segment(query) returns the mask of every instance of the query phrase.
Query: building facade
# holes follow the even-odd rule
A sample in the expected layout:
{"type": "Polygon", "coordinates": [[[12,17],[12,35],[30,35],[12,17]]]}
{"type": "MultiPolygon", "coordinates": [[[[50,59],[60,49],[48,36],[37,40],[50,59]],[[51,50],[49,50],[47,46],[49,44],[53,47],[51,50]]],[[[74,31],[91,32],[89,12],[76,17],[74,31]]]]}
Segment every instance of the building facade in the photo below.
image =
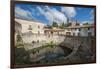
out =
{"type": "Polygon", "coordinates": [[[15,18],[15,42],[17,40],[17,36],[20,35],[25,43],[29,43],[30,42],[39,40],[41,38],[38,38],[38,35],[43,34],[44,34],[44,29],[43,31],[45,24],[42,23],[38,21],[33,21],[21,19],[15,18]]]}
{"type": "Polygon", "coordinates": [[[76,24],[72,25],[66,28],[66,35],[79,36],[94,36],[95,34],[94,25],[90,24],[86,25],[74,25],[76,24]]]}
{"type": "Polygon", "coordinates": [[[15,24],[16,22],[15,26],[15,30],[20,31],[22,33],[26,33],[30,31],[35,34],[43,34],[44,32],[43,27],[44,29],[45,24],[42,23],[37,21],[32,21],[21,19],[19,19],[15,18],[15,24]]]}

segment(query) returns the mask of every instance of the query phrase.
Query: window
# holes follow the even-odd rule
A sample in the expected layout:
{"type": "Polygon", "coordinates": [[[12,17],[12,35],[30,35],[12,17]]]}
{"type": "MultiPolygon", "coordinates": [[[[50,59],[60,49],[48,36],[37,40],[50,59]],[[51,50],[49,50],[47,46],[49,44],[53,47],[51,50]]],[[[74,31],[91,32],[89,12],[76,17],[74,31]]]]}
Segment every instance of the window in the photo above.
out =
{"type": "Polygon", "coordinates": [[[90,30],[90,28],[87,29],[90,30]]]}
{"type": "Polygon", "coordinates": [[[40,31],[38,31],[38,35],[40,35],[40,31]]]}
{"type": "Polygon", "coordinates": [[[88,36],[92,36],[92,33],[90,32],[88,32],[88,36]]]}
{"type": "Polygon", "coordinates": [[[76,28],[73,30],[78,30],[76,28]]]}
{"type": "Polygon", "coordinates": [[[40,26],[37,27],[40,28],[40,26]]]}
{"type": "Polygon", "coordinates": [[[80,33],[78,33],[78,36],[80,36],[80,33]]]}
{"type": "Polygon", "coordinates": [[[75,33],[73,33],[73,36],[75,36],[75,33]]]}
{"type": "Polygon", "coordinates": [[[30,24],[28,30],[32,30],[32,26],[30,24]]]}
{"type": "Polygon", "coordinates": [[[80,31],[81,31],[80,27],[79,30],[80,31]]]}

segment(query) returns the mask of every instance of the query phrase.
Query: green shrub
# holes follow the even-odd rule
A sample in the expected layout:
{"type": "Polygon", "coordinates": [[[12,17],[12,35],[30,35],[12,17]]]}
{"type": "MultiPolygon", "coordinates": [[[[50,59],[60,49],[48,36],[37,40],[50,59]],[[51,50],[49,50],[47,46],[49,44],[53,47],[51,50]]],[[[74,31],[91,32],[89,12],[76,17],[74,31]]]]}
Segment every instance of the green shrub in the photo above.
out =
{"type": "Polygon", "coordinates": [[[18,34],[17,37],[17,42],[22,42],[22,38],[20,34],[18,34]]]}

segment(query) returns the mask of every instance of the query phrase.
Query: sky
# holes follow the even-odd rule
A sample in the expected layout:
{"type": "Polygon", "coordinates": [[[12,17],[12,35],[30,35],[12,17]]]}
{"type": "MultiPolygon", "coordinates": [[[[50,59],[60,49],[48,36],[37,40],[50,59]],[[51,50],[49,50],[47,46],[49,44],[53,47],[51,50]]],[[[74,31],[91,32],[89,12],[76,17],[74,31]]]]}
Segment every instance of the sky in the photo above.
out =
{"type": "Polygon", "coordinates": [[[80,23],[84,23],[88,22],[89,23],[93,23],[94,21],[94,13],[93,15],[94,11],[94,8],[77,7],[62,6],[58,6],[52,5],[53,6],[45,5],[30,4],[15,4],[15,17],[18,17],[31,20],[36,20],[48,25],[49,24],[53,24],[51,23],[55,22],[59,24],[63,23],[67,23],[67,20],[70,19],[71,21],[75,21],[76,20],[80,23]]]}

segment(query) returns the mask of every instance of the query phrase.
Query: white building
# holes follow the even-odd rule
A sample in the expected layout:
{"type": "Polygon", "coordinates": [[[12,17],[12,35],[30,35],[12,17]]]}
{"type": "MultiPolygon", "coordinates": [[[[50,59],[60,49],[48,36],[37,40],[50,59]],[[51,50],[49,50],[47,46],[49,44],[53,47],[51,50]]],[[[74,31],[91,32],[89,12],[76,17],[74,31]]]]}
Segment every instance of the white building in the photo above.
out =
{"type": "Polygon", "coordinates": [[[45,24],[42,23],[38,21],[33,21],[21,19],[15,18],[15,30],[20,31],[22,33],[26,33],[30,31],[33,33],[38,34],[43,34],[44,32],[43,27],[44,29],[45,24]]]}
{"type": "Polygon", "coordinates": [[[94,36],[95,32],[94,29],[94,25],[72,25],[68,27],[67,27],[65,31],[66,33],[66,34],[74,36],[94,36]],[[68,32],[69,32],[69,33],[68,34],[68,32]]]}
{"type": "Polygon", "coordinates": [[[39,40],[41,38],[38,38],[39,33],[40,34],[44,34],[44,29],[43,31],[45,24],[42,23],[38,21],[34,21],[30,20],[32,21],[28,20],[15,18],[15,42],[17,39],[17,35],[20,34],[22,38],[22,39],[25,43],[29,43],[30,42],[39,40]],[[34,34],[34,35],[33,36],[33,34],[34,34]]]}

